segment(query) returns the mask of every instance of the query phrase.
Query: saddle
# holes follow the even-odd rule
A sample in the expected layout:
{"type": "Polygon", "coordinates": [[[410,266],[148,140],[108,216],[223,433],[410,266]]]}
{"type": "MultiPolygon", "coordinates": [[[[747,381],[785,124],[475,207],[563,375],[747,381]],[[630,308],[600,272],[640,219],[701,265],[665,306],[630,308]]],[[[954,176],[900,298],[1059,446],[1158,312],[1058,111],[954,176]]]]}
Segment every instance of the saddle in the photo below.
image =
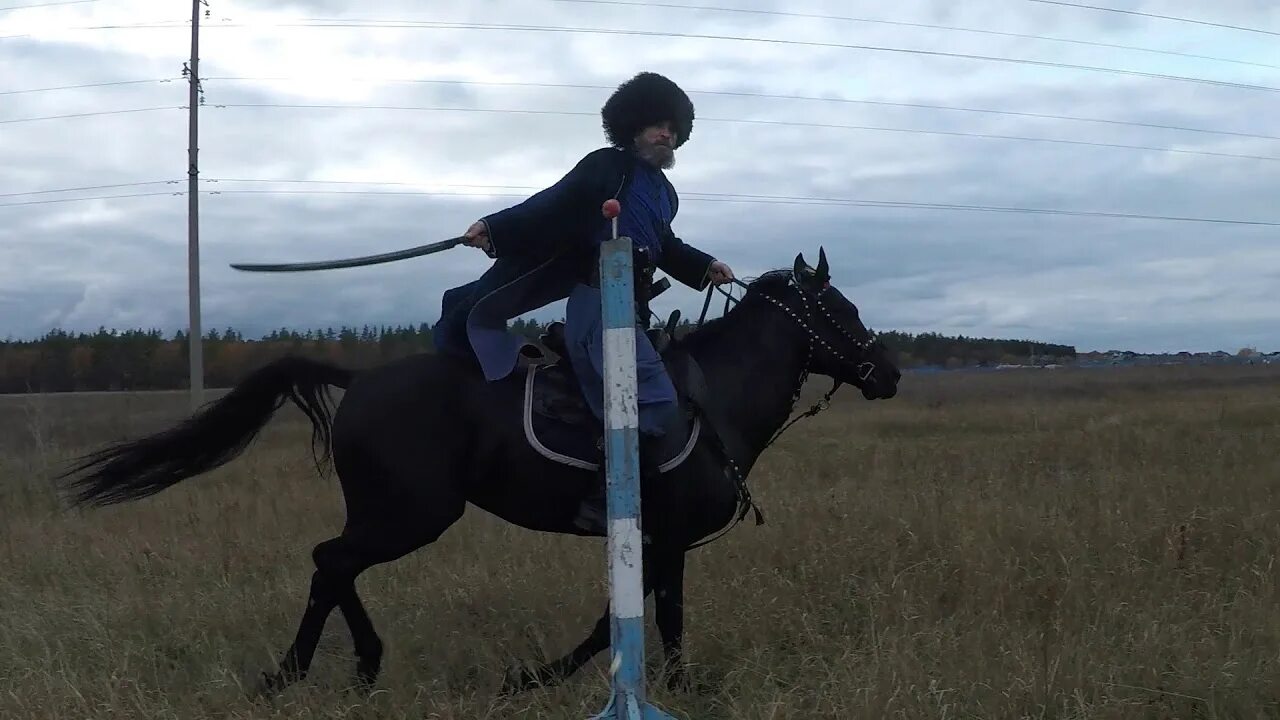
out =
{"type": "MultiPolygon", "coordinates": [[[[576,468],[594,471],[598,470],[605,429],[591,411],[582,395],[578,380],[567,357],[563,323],[555,322],[539,338],[541,344],[558,357],[552,364],[529,364],[525,381],[523,416],[524,434],[531,447],[548,459],[576,468]]],[[[702,432],[702,416],[695,410],[698,391],[683,380],[691,375],[683,369],[686,363],[694,362],[684,353],[669,353],[671,333],[680,315],[676,310],[665,327],[648,329],[646,333],[660,354],[676,389],[680,410],[669,424],[657,450],[660,461],[659,470],[664,473],[675,469],[690,455],[702,432]]]]}

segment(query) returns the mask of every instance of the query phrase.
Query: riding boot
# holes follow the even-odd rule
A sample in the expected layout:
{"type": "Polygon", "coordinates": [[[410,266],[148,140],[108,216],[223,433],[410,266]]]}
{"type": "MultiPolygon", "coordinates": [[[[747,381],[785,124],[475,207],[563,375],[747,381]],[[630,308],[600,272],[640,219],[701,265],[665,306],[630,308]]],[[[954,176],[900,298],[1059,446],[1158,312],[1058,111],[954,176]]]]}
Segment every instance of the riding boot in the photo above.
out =
{"type": "MultiPolygon", "coordinates": [[[[581,502],[573,524],[584,531],[605,533],[608,518],[607,509],[607,478],[604,452],[602,448],[599,459],[599,469],[596,476],[596,482],[581,502]]],[[[639,464],[640,484],[643,486],[660,475],[660,465],[661,437],[651,436],[641,433],[639,437],[639,464]]]]}
{"type": "Polygon", "coordinates": [[[663,445],[663,436],[653,436],[642,433],[639,436],[639,478],[641,486],[646,486],[652,481],[659,477],[662,459],[660,455],[663,445]]]}
{"type": "Polygon", "coordinates": [[[602,447],[597,460],[599,466],[595,476],[595,481],[588,493],[581,501],[573,524],[579,529],[587,532],[604,533],[607,525],[607,475],[604,451],[602,447]]]}

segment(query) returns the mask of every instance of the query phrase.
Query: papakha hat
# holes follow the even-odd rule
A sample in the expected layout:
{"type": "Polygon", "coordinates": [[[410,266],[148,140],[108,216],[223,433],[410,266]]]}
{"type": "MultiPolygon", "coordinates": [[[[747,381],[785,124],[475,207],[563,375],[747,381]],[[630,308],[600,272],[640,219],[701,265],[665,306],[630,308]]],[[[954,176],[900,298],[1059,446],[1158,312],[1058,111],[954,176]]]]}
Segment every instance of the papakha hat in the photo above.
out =
{"type": "Polygon", "coordinates": [[[668,78],[654,72],[641,72],[618,87],[605,103],[601,111],[603,128],[610,143],[616,147],[630,147],[636,134],[648,126],[666,121],[670,122],[677,135],[675,147],[679,147],[686,142],[691,134],[694,117],[694,106],[684,91],[668,78]]]}

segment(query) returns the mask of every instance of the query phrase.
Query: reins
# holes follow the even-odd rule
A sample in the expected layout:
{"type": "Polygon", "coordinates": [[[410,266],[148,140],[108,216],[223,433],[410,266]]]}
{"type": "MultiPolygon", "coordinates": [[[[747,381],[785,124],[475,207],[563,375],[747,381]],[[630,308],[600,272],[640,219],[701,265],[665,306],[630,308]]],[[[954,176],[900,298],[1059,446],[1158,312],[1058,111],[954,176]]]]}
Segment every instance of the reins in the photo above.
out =
{"type": "MultiPolygon", "coordinates": [[[[772,436],[762,449],[767,449],[789,428],[802,419],[814,416],[830,407],[830,400],[842,384],[840,380],[834,380],[832,388],[824,394],[823,398],[804,413],[790,420],[772,436]]],[[[722,314],[727,314],[732,305],[736,305],[740,300],[734,297],[732,293],[715,284],[708,286],[706,298],[696,327],[700,328],[704,323],[714,292],[721,292],[725,297],[725,308],[722,314]]],[[[800,325],[810,332],[811,337],[809,357],[797,381],[792,400],[792,410],[799,399],[802,389],[808,378],[809,372],[808,366],[812,359],[813,351],[813,332],[802,319],[795,318],[800,325]]],[[[748,291],[750,286],[735,278],[731,283],[748,291]]],[[[775,299],[765,296],[769,300],[779,304],[775,299]]]]}
{"type": "MultiPolygon", "coordinates": [[[[718,441],[720,451],[727,461],[728,470],[732,472],[738,495],[739,512],[730,524],[714,535],[690,546],[689,550],[701,547],[723,537],[745,518],[748,510],[754,510],[757,527],[765,523],[763,514],[753,500],[744,475],[734,460],[727,451],[718,433],[713,433],[718,441]]],[[[792,413],[810,373],[809,366],[813,359],[815,342],[819,342],[838,357],[843,357],[818,337],[807,321],[811,320],[816,308],[822,308],[820,297],[814,297],[814,307],[809,307],[809,297],[802,288],[797,288],[806,300],[807,317],[802,319],[780,301],[766,294],[761,295],[788,313],[810,335],[809,353],[796,384],[791,401],[792,413]]],[[[805,412],[791,419],[774,434],[761,450],[766,449],[779,439],[781,435],[802,419],[812,417],[829,408],[831,399],[843,382],[834,379],[831,389],[825,393],[821,399],[805,412]]],[[[725,295],[724,315],[741,300],[733,296],[732,291],[713,284],[708,286],[706,298],[696,328],[702,328],[715,291],[725,295]]],[[[730,282],[749,292],[749,286],[735,278],[730,282]]]]}

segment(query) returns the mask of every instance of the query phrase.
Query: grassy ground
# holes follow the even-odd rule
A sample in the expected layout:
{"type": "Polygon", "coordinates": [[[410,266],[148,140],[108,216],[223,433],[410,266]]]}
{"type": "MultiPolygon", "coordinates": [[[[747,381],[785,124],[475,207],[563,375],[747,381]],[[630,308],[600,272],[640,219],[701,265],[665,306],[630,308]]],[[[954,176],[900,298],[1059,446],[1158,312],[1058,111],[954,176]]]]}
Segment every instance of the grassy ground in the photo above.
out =
{"type": "MultiPolygon", "coordinates": [[[[1277,590],[1280,371],[1266,368],[1162,369],[909,376],[898,399],[868,404],[847,390],[828,413],[798,425],[764,459],[751,481],[769,523],[741,528],[692,556],[688,568],[688,652],[697,689],[680,695],[654,688],[655,701],[687,718],[1280,718],[1280,594],[1277,590]]],[[[601,708],[606,692],[604,655],[565,686],[502,700],[494,695],[508,661],[561,654],[580,639],[603,607],[603,542],[533,535],[472,511],[435,546],[361,576],[359,588],[388,648],[379,692],[366,699],[342,691],[354,666],[342,616],[332,615],[310,678],[273,701],[252,701],[243,688],[288,645],[300,615],[311,570],[309,549],[339,529],[343,510],[334,479],[317,477],[310,463],[306,430],[295,413],[284,413],[247,455],[223,470],[139,503],[97,511],[65,512],[45,479],[62,459],[95,443],[152,430],[183,412],[185,395],[0,398],[0,718],[585,718],[601,708]]]]}

